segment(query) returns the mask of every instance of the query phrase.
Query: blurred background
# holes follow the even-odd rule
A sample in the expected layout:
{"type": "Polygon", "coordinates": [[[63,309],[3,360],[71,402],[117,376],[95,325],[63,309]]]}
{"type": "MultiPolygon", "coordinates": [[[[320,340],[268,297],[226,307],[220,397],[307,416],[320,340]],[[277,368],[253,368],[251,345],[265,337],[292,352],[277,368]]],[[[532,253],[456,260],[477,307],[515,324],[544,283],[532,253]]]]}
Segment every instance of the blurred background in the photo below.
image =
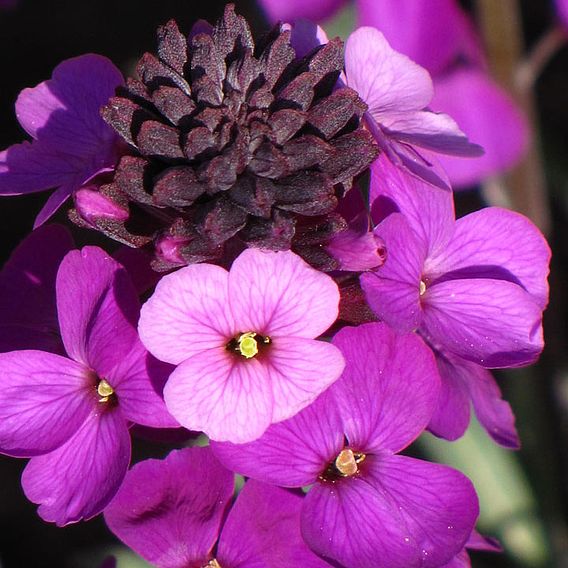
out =
{"type": "MultiPolygon", "coordinates": [[[[477,486],[482,508],[479,527],[482,532],[499,538],[505,550],[503,554],[472,553],[473,567],[568,567],[568,344],[567,340],[568,242],[568,38],[552,0],[479,0],[459,3],[474,20],[485,54],[479,64],[516,102],[514,106],[522,118],[523,140],[495,140],[496,151],[512,149],[503,166],[481,174],[467,176],[458,183],[463,191],[456,192],[456,205],[459,216],[488,204],[509,206],[531,217],[547,235],[553,251],[550,306],[545,314],[546,348],[538,364],[530,368],[496,373],[505,396],[514,409],[523,448],[514,454],[495,446],[474,422],[465,438],[451,445],[426,435],[410,450],[416,454],[453,465],[467,473],[477,486]]],[[[224,0],[99,0],[95,2],[24,0],[0,0],[0,150],[25,138],[12,110],[19,91],[49,78],[54,67],[64,59],[92,51],[108,56],[128,75],[142,52],[155,50],[155,27],[174,17],[185,31],[200,17],[213,22],[223,13],[224,0]]],[[[0,456],[0,568],[97,568],[109,554],[116,554],[119,568],[137,568],[146,565],[122,548],[100,519],[60,529],[42,522],[20,489],[19,478],[25,462],[0,456]]],[[[4,198],[0,201],[0,260],[3,264],[16,244],[28,234],[47,194],[43,193],[29,196],[4,198]]],[[[323,18],[329,36],[347,36],[357,21],[357,7],[347,2],[332,15],[323,18]]],[[[264,30],[271,14],[253,0],[235,0],[237,11],[247,18],[256,34],[264,30]]],[[[483,132],[504,130],[497,110],[481,111],[462,89],[460,103],[473,117],[487,113],[483,132]]],[[[162,456],[172,448],[137,439],[134,449],[134,460],[162,456]]],[[[96,243],[96,235],[74,229],[77,243],[96,243]]],[[[433,7],[425,26],[436,19],[435,0],[419,0],[433,7]]],[[[285,0],[267,2],[267,6],[289,5],[285,0]]],[[[482,142],[454,116],[475,142],[482,142]]],[[[69,225],[62,210],[56,219],[69,225]]],[[[469,51],[462,58],[474,57],[469,51]]]]}

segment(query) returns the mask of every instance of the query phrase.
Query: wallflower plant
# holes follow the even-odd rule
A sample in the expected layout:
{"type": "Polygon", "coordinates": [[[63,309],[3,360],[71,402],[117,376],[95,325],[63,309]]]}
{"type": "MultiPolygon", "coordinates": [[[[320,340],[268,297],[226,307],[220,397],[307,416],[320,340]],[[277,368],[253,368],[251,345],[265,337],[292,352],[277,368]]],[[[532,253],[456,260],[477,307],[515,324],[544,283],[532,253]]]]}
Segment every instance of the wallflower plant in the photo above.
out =
{"type": "MultiPolygon", "coordinates": [[[[468,429],[470,399],[481,422],[496,442],[511,449],[519,446],[513,413],[487,369],[534,363],[543,347],[541,320],[547,301],[548,245],[528,219],[505,209],[487,208],[456,220],[448,178],[431,153],[478,156],[482,149],[463,134],[452,118],[429,109],[434,92],[429,71],[393,49],[381,31],[368,27],[355,30],[344,45],[310,23],[278,23],[262,38],[254,40],[247,22],[229,5],[215,26],[200,22],[185,33],[173,20],[159,27],[157,54],[146,53],[126,82],[111,61],[91,53],[60,63],[49,80],[22,92],[16,104],[18,119],[33,140],[0,151],[0,194],[11,195],[55,189],[35,224],[41,225],[71,197],[68,216],[99,244],[75,250],[69,232],[58,224],[39,227],[19,246],[0,273],[0,453],[29,460],[21,486],[44,520],[65,526],[102,513],[112,533],[158,568],[426,568],[467,566],[469,549],[495,550],[498,545],[474,532],[480,506],[472,483],[459,471],[403,454],[425,430],[453,441],[468,429]],[[152,428],[152,437],[166,444],[160,430],[180,425],[199,434],[210,447],[186,447],[160,459],[141,460],[130,469],[130,429],[152,428]],[[234,473],[248,477],[235,497],[234,473]]],[[[341,2],[314,3],[314,19],[341,2]]]]}

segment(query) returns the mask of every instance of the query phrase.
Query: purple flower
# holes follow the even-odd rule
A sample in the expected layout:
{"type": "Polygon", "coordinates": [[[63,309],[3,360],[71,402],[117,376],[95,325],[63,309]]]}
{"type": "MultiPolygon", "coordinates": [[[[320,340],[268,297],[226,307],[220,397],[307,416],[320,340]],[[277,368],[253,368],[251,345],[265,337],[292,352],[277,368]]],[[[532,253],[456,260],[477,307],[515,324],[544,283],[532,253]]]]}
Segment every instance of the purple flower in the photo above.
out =
{"type": "Polygon", "coordinates": [[[16,351],[0,354],[0,379],[4,385],[0,394],[0,452],[17,457],[32,457],[22,476],[23,491],[31,501],[40,504],[39,513],[44,520],[63,525],[95,516],[107,505],[120,485],[128,467],[130,455],[129,421],[156,427],[177,425],[169,415],[152,381],[161,378],[157,362],[153,362],[138,339],[135,326],[139,308],[136,294],[124,269],[97,247],[88,247],[65,255],[57,275],[57,308],[62,339],[69,358],[38,350],[16,351]]]}
{"type": "Polygon", "coordinates": [[[313,269],[292,252],[272,252],[248,249],[235,260],[229,272],[218,266],[206,264],[192,265],[162,278],[154,294],[143,307],[139,326],[140,336],[147,349],[159,359],[178,366],[168,380],[164,394],[169,411],[182,425],[191,430],[202,430],[214,440],[244,442],[258,438],[271,423],[287,419],[309,404],[328,386],[340,376],[344,363],[339,350],[331,344],[313,339],[327,330],[337,317],[339,297],[337,286],[330,277],[313,269]]]}
{"type": "Polygon", "coordinates": [[[445,114],[437,114],[427,108],[434,94],[432,82],[427,71],[404,55],[392,49],[382,33],[370,26],[358,29],[350,35],[346,43],[345,56],[345,74],[347,85],[356,90],[369,107],[365,115],[367,125],[382,149],[393,163],[402,166],[426,181],[444,188],[449,188],[443,173],[436,172],[431,163],[413,147],[417,146],[438,153],[466,156],[479,156],[484,152],[480,146],[470,143],[452,118],[445,114]]]}
{"type": "Polygon", "coordinates": [[[89,54],[64,61],[55,68],[51,79],[43,82],[33,88],[23,89],[16,102],[16,114],[21,125],[31,137],[32,141],[14,145],[0,153],[0,195],[19,195],[56,188],[36,219],[36,226],[46,221],[72,193],[101,173],[113,169],[118,156],[118,137],[100,116],[99,111],[114,93],[116,87],[123,82],[121,74],[109,60],[99,55],[89,54]]]}
{"type": "Polygon", "coordinates": [[[208,448],[194,447],[172,452],[163,460],[147,460],[136,465],[128,473],[119,493],[105,511],[105,519],[110,529],[126,544],[157,568],[282,568],[294,566],[305,568],[324,568],[329,565],[317,557],[303,543],[299,530],[302,499],[300,495],[251,480],[246,483],[226,515],[233,492],[234,481],[233,474],[219,464],[208,448]]]}
{"type": "Polygon", "coordinates": [[[564,28],[568,29],[568,0],[554,0],[555,9],[558,16],[564,28]]]}
{"type": "Polygon", "coordinates": [[[55,297],[55,285],[57,270],[62,259],[74,246],[70,234],[64,227],[57,225],[48,225],[39,228],[26,237],[14,251],[0,272],[0,352],[10,351],[18,349],[39,349],[60,354],[64,353],[58,327],[55,297]]]}
{"type": "Polygon", "coordinates": [[[471,563],[468,555],[467,550],[475,550],[489,552],[501,552],[502,548],[497,540],[492,538],[483,536],[475,530],[473,530],[463,550],[446,564],[445,564],[440,568],[471,568],[471,563]]]}
{"type": "Polygon", "coordinates": [[[212,443],[213,451],[227,467],[252,478],[287,487],[311,486],[302,509],[301,527],[303,537],[312,550],[323,557],[352,568],[402,568],[438,566],[448,561],[464,547],[478,513],[477,499],[472,484],[462,474],[449,468],[396,454],[409,445],[425,428],[435,407],[439,390],[439,381],[432,355],[417,335],[397,335],[385,323],[372,323],[353,328],[344,328],[334,337],[334,343],[341,348],[347,362],[343,376],[310,406],[288,421],[271,426],[261,439],[249,444],[240,445],[212,443]]]}
{"type": "Polygon", "coordinates": [[[548,299],[547,275],[550,251],[545,239],[530,221],[517,213],[494,207],[486,208],[455,221],[451,194],[437,190],[405,174],[382,157],[373,165],[371,195],[374,219],[384,219],[374,231],[385,243],[388,258],[381,268],[361,276],[360,280],[370,306],[381,319],[400,331],[418,330],[436,352],[442,380],[442,397],[430,428],[439,435],[453,439],[463,435],[469,419],[469,398],[473,400],[477,415],[497,442],[512,447],[518,446],[511,409],[500,398],[499,390],[492,378],[482,367],[515,367],[534,362],[543,347],[541,318],[548,299]]]}
{"type": "Polygon", "coordinates": [[[481,41],[471,20],[455,0],[433,0],[429,2],[405,2],[403,6],[399,0],[358,0],[358,25],[374,26],[382,32],[394,49],[405,54],[429,71],[434,83],[434,96],[430,104],[431,109],[449,114],[469,138],[479,143],[485,151],[484,155],[472,161],[450,156],[440,156],[439,161],[448,175],[453,187],[466,187],[477,183],[488,176],[509,169],[522,157],[528,144],[529,134],[525,117],[514,101],[489,75],[481,41]],[[495,126],[495,117],[499,117],[499,125],[495,126]]]}

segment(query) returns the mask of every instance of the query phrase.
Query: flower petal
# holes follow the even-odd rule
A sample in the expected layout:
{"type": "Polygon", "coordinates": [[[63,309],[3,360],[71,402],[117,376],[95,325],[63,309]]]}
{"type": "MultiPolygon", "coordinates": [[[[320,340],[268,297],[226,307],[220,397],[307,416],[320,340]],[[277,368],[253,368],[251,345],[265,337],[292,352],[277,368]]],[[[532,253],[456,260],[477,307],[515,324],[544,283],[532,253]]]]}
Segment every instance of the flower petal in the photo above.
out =
{"type": "Polygon", "coordinates": [[[169,411],[181,425],[191,430],[203,431],[213,440],[241,443],[252,441],[260,437],[272,422],[273,400],[268,372],[257,359],[241,360],[223,348],[205,350],[195,355],[178,366],[170,376],[164,390],[166,405],[169,411]]]}
{"type": "Polygon", "coordinates": [[[436,406],[439,392],[439,378],[432,353],[416,334],[398,335],[383,323],[368,323],[355,328],[345,327],[332,340],[341,350],[346,360],[346,367],[342,376],[329,390],[335,399],[342,419],[345,433],[351,447],[363,451],[380,450],[399,451],[411,443],[426,427],[436,406]]]}
{"type": "Polygon", "coordinates": [[[289,420],[272,425],[259,440],[246,444],[210,443],[213,451],[223,464],[230,469],[248,477],[269,483],[286,487],[299,487],[313,483],[342,449],[344,444],[343,427],[334,401],[327,390],[312,404],[289,420]]]}
{"type": "Polygon", "coordinates": [[[232,497],[234,481],[231,473],[220,465],[208,448],[194,447],[173,451],[163,460],[150,459],[137,464],[128,472],[118,493],[104,513],[106,523],[112,532],[127,545],[149,562],[162,568],[175,568],[200,567],[207,563],[210,552],[217,540],[224,512],[232,497]]]}
{"type": "Polygon", "coordinates": [[[138,341],[135,325],[138,317],[139,305],[137,295],[124,268],[101,249],[96,247],[86,247],[79,251],[73,251],[66,255],[60,266],[57,277],[57,303],[60,327],[64,345],[69,356],[94,370],[100,377],[113,378],[115,369],[121,365],[125,356],[138,341]]]}
{"type": "Polygon", "coordinates": [[[394,112],[421,110],[429,104],[433,94],[433,86],[429,73],[406,56],[392,49],[382,33],[372,27],[361,27],[350,35],[345,46],[345,69],[348,86],[356,90],[369,107],[368,111],[380,125],[384,116],[394,112]]]}
{"type": "Polygon", "coordinates": [[[333,345],[322,341],[300,338],[279,337],[270,346],[270,351],[264,363],[269,375],[272,388],[274,404],[273,413],[273,421],[278,422],[291,417],[316,399],[318,395],[338,379],[344,369],[345,363],[341,352],[333,345]]]}
{"type": "Polygon", "coordinates": [[[422,328],[428,339],[438,350],[449,352],[488,368],[521,366],[533,362],[539,355],[543,347],[542,327],[541,322],[542,315],[541,308],[529,294],[518,285],[506,281],[479,278],[463,280],[451,280],[437,283],[427,288],[422,298],[424,318],[422,328]]]}
{"type": "Polygon", "coordinates": [[[544,308],[548,301],[548,285],[547,278],[550,259],[550,249],[544,237],[531,221],[519,213],[496,207],[488,207],[458,219],[455,225],[455,234],[445,249],[428,261],[428,271],[440,274],[452,272],[464,278],[484,277],[510,281],[520,285],[544,308]]]}
{"type": "Polygon", "coordinates": [[[0,392],[0,451],[13,456],[26,457],[51,452],[71,438],[80,427],[96,404],[96,393],[87,371],[82,365],[61,356],[40,351],[28,351],[24,350],[0,354],[0,381],[2,385],[0,392]]]}
{"type": "Polygon", "coordinates": [[[233,263],[229,276],[229,301],[235,321],[243,332],[254,331],[263,335],[314,338],[326,331],[335,321],[338,315],[339,293],[337,286],[331,277],[312,268],[297,255],[290,251],[280,252],[263,251],[251,248],[244,251],[233,263]]]}
{"type": "Polygon", "coordinates": [[[290,0],[284,3],[279,0],[260,0],[260,5],[265,13],[269,21],[273,23],[284,21],[290,21],[300,19],[304,19],[314,21],[320,21],[330,17],[342,6],[345,0],[312,0],[308,3],[303,0],[290,0]]]}
{"type": "Polygon", "coordinates": [[[72,185],[62,185],[53,192],[49,197],[37,216],[34,222],[34,229],[38,228],[51,218],[59,209],[61,206],[73,192],[74,186],[72,185]]]}
{"type": "Polygon", "coordinates": [[[426,257],[426,246],[412,230],[406,219],[399,213],[393,213],[375,228],[375,234],[385,243],[386,255],[385,263],[374,271],[362,274],[360,278],[361,285],[370,307],[380,318],[399,331],[404,332],[416,329],[420,324],[422,317],[422,310],[420,302],[420,285],[423,265],[426,257]]]}
{"type": "Polygon", "coordinates": [[[49,454],[32,458],[22,474],[22,486],[25,494],[31,501],[40,505],[38,511],[40,517],[48,522],[54,522],[59,526],[90,519],[101,512],[109,503],[119,488],[126,473],[130,459],[130,439],[125,421],[120,412],[112,409],[104,412],[93,411],[75,435],[64,445],[49,454]]]}
{"type": "Polygon", "coordinates": [[[309,550],[300,533],[300,515],[303,499],[300,494],[253,480],[248,480],[239,494],[236,501],[230,511],[222,531],[216,556],[222,566],[230,566],[236,568],[264,568],[268,567],[279,568],[299,567],[306,568],[325,568],[330,566],[309,550]]]}
{"type": "Polygon", "coordinates": [[[237,331],[228,307],[229,297],[227,271],[220,267],[207,264],[196,264],[181,269],[162,278],[158,284],[153,295],[142,307],[139,325],[140,338],[148,350],[160,360],[177,365],[192,356],[212,347],[222,348],[237,331]]]}

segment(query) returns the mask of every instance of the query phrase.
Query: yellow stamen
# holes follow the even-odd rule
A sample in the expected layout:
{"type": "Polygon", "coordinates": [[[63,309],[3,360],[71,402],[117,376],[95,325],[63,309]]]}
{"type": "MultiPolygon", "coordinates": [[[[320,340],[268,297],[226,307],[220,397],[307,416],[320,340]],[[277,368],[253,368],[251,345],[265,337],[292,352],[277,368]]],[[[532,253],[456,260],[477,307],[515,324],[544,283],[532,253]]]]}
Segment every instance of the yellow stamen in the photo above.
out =
{"type": "Polygon", "coordinates": [[[340,452],[335,461],[335,466],[342,476],[347,477],[355,475],[358,471],[358,464],[365,460],[366,455],[362,453],[354,452],[350,449],[345,449],[340,452]]]}
{"type": "Polygon", "coordinates": [[[237,340],[239,353],[247,358],[251,358],[258,354],[258,344],[256,338],[256,333],[252,332],[248,332],[240,335],[237,340]]]}
{"type": "Polygon", "coordinates": [[[221,568],[221,566],[216,559],[213,559],[209,561],[208,564],[203,567],[204,568],[221,568]]]}
{"type": "Polygon", "coordinates": [[[421,296],[425,293],[426,289],[426,286],[425,282],[421,280],[420,282],[419,291],[420,296],[421,296]]]}
{"type": "Polygon", "coordinates": [[[100,397],[98,402],[104,403],[108,402],[109,398],[114,394],[114,390],[110,384],[104,379],[101,379],[97,386],[97,392],[100,397]]]}

